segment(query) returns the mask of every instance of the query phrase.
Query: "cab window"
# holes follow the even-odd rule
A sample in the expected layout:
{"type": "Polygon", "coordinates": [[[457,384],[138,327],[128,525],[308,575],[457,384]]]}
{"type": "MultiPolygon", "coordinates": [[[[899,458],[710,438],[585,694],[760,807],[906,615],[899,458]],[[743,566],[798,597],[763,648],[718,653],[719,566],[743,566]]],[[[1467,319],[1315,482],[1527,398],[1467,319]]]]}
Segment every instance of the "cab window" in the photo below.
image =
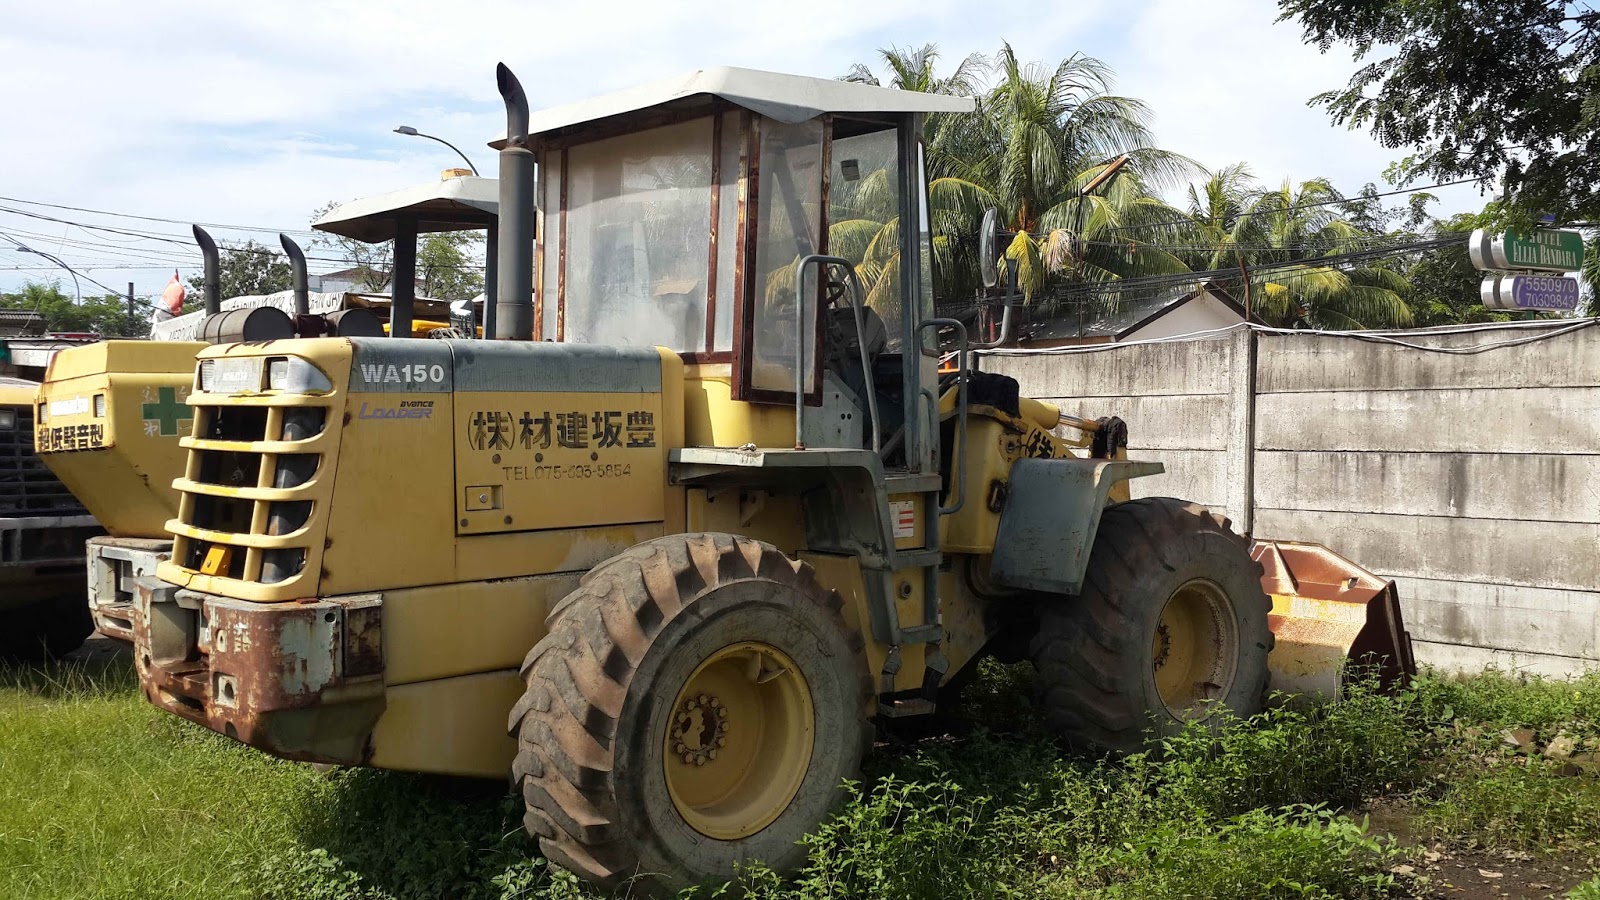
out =
{"type": "Polygon", "coordinates": [[[703,350],[706,342],[711,202],[712,119],[708,117],[572,147],[566,158],[565,273],[562,339],[575,342],[621,345],[658,345],[682,352],[703,350]]]}

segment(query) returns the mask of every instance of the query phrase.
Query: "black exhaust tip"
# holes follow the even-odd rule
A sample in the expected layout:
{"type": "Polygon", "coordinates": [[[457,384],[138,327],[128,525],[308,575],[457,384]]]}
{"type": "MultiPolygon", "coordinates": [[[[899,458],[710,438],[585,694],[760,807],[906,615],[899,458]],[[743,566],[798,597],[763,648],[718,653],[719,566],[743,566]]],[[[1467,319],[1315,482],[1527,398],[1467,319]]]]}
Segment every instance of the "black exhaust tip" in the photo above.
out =
{"type": "Polygon", "coordinates": [[[293,240],[286,235],[280,233],[280,243],[290,260],[291,270],[291,283],[294,299],[295,316],[306,316],[310,314],[307,262],[302,248],[293,240]]]}
{"type": "Polygon", "coordinates": [[[503,62],[496,69],[498,87],[506,110],[506,143],[499,153],[498,202],[498,261],[495,291],[495,339],[533,340],[533,244],[535,236],[534,154],[530,147],[528,102],[520,82],[503,62]]]}
{"type": "Polygon", "coordinates": [[[214,241],[207,231],[198,225],[192,225],[192,233],[203,254],[203,310],[208,317],[220,314],[220,264],[218,250],[214,241]]]}

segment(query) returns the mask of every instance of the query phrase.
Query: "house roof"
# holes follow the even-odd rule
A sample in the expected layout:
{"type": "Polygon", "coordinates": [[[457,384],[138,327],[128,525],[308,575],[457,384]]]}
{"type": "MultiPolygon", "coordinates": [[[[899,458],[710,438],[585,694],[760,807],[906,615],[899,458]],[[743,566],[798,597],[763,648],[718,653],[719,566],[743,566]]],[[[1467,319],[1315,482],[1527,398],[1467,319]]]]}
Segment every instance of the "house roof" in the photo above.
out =
{"type": "MultiPolygon", "coordinates": [[[[564,129],[643,110],[670,105],[686,105],[696,99],[719,98],[759,114],[786,123],[796,123],[827,113],[908,113],[969,112],[976,107],[972,98],[898,90],[832,79],[801,76],[734,67],[703,68],[647,84],[561,106],[531,112],[528,133],[536,138],[564,129]]],[[[491,146],[503,144],[503,133],[491,146]]]]}
{"type": "Polygon", "coordinates": [[[353,238],[368,243],[380,243],[394,238],[396,220],[402,216],[416,216],[419,234],[483,228],[496,221],[498,213],[498,183],[496,179],[471,176],[453,178],[347,202],[334,207],[312,224],[314,229],[353,238]]]}
{"type": "Polygon", "coordinates": [[[1112,306],[1091,305],[1083,317],[1069,309],[1052,318],[1036,322],[1028,328],[1025,340],[1030,341],[1087,338],[1108,338],[1120,341],[1203,294],[1208,294],[1236,313],[1243,320],[1249,318],[1245,309],[1225,290],[1211,282],[1169,293],[1125,301],[1112,306]]]}

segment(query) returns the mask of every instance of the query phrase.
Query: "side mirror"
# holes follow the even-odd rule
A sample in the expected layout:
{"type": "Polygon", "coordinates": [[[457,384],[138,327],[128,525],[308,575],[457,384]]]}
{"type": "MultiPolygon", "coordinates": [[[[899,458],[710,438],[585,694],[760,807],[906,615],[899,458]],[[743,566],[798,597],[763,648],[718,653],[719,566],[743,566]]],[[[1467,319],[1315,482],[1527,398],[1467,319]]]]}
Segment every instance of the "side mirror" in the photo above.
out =
{"type": "Polygon", "coordinates": [[[979,228],[979,247],[978,254],[980,270],[983,283],[987,288],[995,288],[999,282],[997,264],[999,253],[999,234],[998,211],[992,207],[985,211],[979,228]]]}
{"type": "Polygon", "coordinates": [[[476,309],[472,299],[459,299],[449,303],[449,317],[451,326],[460,331],[465,338],[476,338],[476,309]]]}

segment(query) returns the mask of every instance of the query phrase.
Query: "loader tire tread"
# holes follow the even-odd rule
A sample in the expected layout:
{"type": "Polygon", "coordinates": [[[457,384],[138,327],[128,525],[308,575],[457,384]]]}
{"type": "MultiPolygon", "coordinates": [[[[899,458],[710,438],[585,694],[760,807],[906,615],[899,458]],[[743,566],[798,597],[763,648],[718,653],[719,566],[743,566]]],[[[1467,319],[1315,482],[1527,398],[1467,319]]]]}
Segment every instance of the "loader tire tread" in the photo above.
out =
{"type": "Polygon", "coordinates": [[[650,836],[630,829],[619,806],[614,767],[619,717],[642,659],[664,627],[678,617],[695,615],[695,602],[716,588],[737,580],[766,579],[788,587],[832,621],[848,645],[860,702],[855,715],[861,726],[860,753],[872,747],[872,694],[861,634],[845,625],[840,595],[819,585],[811,565],[791,559],[770,544],[725,534],[674,535],[645,542],[596,566],[581,579],[579,587],[549,612],[547,635],[529,651],[520,669],[527,689],[510,714],[508,729],[520,746],[511,773],[526,806],[524,825],[547,859],[608,890],[631,886],[653,894],[657,877],[669,886],[694,878],[694,873],[663,871],[660,855],[652,852],[650,836]]]}
{"type": "Polygon", "coordinates": [[[1073,746],[1130,753],[1146,746],[1153,725],[1157,736],[1180,727],[1152,711],[1144,678],[1150,662],[1148,636],[1152,603],[1164,603],[1166,595],[1152,600],[1150,588],[1198,565],[1215,569],[1238,613],[1240,658],[1227,706],[1242,717],[1260,710],[1268,675],[1265,656],[1274,643],[1266,622],[1271,603],[1260,586],[1261,565],[1249,557],[1249,541],[1231,530],[1228,520],[1198,505],[1170,498],[1148,498],[1111,505],[1103,513],[1080,593],[1074,597],[1040,597],[1038,627],[1029,649],[1039,675],[1041,704],[1046,722],[1056,735],[1073,746]]]}

